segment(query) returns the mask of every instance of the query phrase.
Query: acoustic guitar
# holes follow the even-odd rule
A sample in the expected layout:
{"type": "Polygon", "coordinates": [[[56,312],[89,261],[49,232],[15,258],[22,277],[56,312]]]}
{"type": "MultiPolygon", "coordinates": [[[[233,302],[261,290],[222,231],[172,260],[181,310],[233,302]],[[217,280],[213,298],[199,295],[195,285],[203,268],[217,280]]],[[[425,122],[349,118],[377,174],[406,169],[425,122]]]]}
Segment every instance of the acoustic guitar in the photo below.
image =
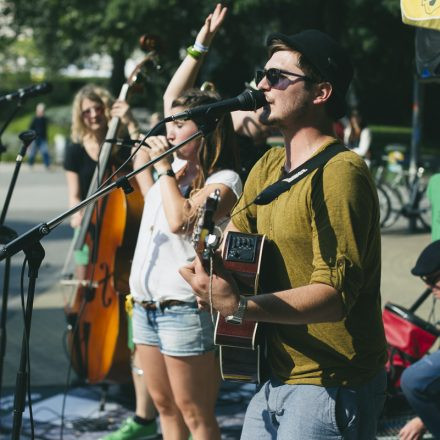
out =
{"type": "MultiPolygon", "coordinates": [[[[245,320],[240,325],[227,323],[222,315],[218,314],[215,329],[215,344],[220,346],[220,362],[222,379],[227,380],[252,383],[261,383],[261,358],[264,354],[263,338],[258,331],[258,322],[245,320]]],[[[259,278],[261,265],[266,239],[265,235],[229,231],[226,237],[222,255],[224,268],[232,273],[238,285],[241,294],[251,296],[259,293],[259,278]]]]}
{"type": "MultiPolygon", "coordinates": [[[[261,382],[261,364],[260,360],[263,354],[262,338],[258,333],[258,323],[254,321],[244,320],[241,325],[227,323],[224,318],[218,312],[215,329],[214,343],[220,346],[220,359],[221,375],[224,380],[257,383],[261,382]]],[[[222,258],[225,269],[232,273],[241,293],[250,296],[259,293],[259,278],[264,246],[266,240],[264,235],[246,233],[231,231],[226,235],[222,258]]],[[[206,272],[210,273],[210,260],[220,243],[220,237],[215,232],[215,226],[213,218],[220,199],[218,190],[208,197],[204,205],[199,209],[198,218],[193,231],[192,242],[196,251],[200,256],[206,272]]]]}

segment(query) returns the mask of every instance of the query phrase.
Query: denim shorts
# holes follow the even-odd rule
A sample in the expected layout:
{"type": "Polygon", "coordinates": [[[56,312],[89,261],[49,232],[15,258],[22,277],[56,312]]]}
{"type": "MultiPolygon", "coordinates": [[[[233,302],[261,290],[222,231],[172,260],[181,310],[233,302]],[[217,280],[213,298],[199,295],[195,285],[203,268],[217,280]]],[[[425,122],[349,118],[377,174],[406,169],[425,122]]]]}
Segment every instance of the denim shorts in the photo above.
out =
{"type": "Polygon", "coordinates": [[[198,309],[196,302],[167,307],[162,310],[159,306],[154,310],[147,310],[137,303],[134,304],[133,313],[133,343],[140,344],[158,346],[162,354],[173,356],[189,356],[200,355],[215,349],[214,340],[214,327],[210,313],[198,309]]]}

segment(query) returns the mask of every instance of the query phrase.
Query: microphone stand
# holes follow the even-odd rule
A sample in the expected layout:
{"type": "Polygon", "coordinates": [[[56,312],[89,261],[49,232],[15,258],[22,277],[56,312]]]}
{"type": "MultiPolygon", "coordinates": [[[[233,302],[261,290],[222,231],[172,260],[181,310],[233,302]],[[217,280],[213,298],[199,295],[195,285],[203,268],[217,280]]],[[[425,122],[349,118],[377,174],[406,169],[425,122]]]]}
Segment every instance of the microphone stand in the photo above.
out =
{"type": "MultiPolygon", "coordinates": [[[[129,181],[130,179],[150,166],[161,160],[194,139],[207,135],[215,129],[218,118],[208,118],[206,122],[200,125],[198,131],[179,144],[174,146],[156,158],[108,185],[98,190],[74,207],[68,210],[51,220],[41,223],[9,242],[0,249],[0,261],[11,257],[20,251],[24,252],[29,265],[28,275],[29,279],[21,354],[19,369],[17,373],[13,415],[12,440],[19,440],[22,422],[22,417],[25,406],[26,386],[28,378],[28,370],[27,345],[30,335],[32,312],[36,281],[39,269],[46,253],[39,240],[47,235],[67,218],[91,203],[102,198],[117,188],[121,188],[127,195],[134,190],[129,181]]],[[[168,121],[165,119],[156,125],[151,132],[155,132],[156,128],[168,121]]]]}
{"type": "MultiPolygon", "coordinates": [[[[10,201],[21,165],[27,149],[31,142],[35,139],[36,135],[35,131],[30,130],[20,133],[19,137],[23,143],[21,148],[16,158],[15,168],[9,186],[0,217],[0,244],[6,244],[17,237],[17,232],[4,224],[10,201]]],[[[6,348],[6,330],[7,306],[9,291],[9,286],[11,259],[10,256],[5,260],[4,277],[1,309],[0,334],[0,398],[1,400],[2,388],[2,384],[4,360],[6,348]]]]}

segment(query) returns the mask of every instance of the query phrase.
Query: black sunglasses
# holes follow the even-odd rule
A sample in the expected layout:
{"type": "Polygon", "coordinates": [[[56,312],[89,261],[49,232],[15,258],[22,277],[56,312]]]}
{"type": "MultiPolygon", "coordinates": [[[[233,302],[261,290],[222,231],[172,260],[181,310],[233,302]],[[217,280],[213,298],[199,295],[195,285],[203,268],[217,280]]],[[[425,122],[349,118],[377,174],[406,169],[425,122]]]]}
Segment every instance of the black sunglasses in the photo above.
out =
{"type": "Polygon", "coordinates": [[[259,84],[264,77],[266,77],[268,82],[270,86],[275,86],[279,82],[281,78],[285,78],[288,76],[293,76],[305,80],[312,80],[309,76],[303,75],[275,68],[270,68],[268,69],[257,69],[255,73],[255,81],[257,85],[259,84]]]}
{"type": "Polygon", "coordinates": [[[434,286],[440,279],[440,270],[431,274],[422,276],[420,277],[426,284],[430,286],[434,286]]]}

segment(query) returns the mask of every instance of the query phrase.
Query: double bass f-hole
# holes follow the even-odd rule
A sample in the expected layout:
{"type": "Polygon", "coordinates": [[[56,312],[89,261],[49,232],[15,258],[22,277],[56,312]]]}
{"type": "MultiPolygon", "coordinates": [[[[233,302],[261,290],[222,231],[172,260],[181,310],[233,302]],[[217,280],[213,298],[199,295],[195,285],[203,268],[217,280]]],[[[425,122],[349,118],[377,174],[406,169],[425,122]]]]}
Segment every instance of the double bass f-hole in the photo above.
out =
{"type": "Polygon", "coordinates": [[[110,273],[109,268],[107,263],[104,262],[100,264],[100,266],[103,271],[105,275],[105,276],[98,282],[103,284],[101,294],[101,302],[103,307],[109,307],[112,302],[112,300],[110,297],[106,299],[107,290],[108,286],[108,283],[110,279],[113,275],[113,273],[110,273]]]}
{"type": "Polygon", "coordinates": [[[104,277],[99,280],[94,285],[90,284],[90,283],[83,287],[84,296],[85,302],[92,302],[95,298],[97,287],[102,284],[101,291],[101,303],[104,308],[109,307],[112,301],[111,297],[106,298],[108,291],[108,284],[110,280],[113,275],[114,274],[110,272],[108,263],[104,262],[100,264],[100,270],[104,273],[104,277]]]}

